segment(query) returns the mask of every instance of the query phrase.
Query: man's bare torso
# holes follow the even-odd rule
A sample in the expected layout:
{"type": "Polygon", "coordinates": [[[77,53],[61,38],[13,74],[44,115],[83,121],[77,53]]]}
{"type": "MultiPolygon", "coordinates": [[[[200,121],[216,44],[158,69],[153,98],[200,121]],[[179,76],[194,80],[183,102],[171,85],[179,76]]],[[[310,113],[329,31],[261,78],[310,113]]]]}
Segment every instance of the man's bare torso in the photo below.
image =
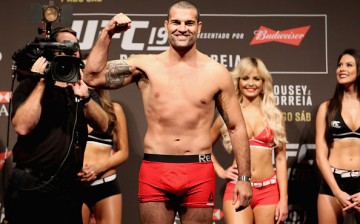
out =
{"type": "Polygon", "coordinates": [[[196,62],[192,63],[181,61],[171,62],[166,52],[159,55],[146,55],[140,56],[140,60],[136,60],[139,68],[145,72],[146,78],[141,80],[138,84],[142,94],[145,114],[147,119],[148,128],[144,140],[144,153],[176,155],[199,154],[210,153],[212,145],[210,134],[210,129],[214,115],[214,96],[220,91],[217,79],[220,79],[221,75],[216,73],[219,69],[219,65],[206,56],[200,53],[196,62]]]}

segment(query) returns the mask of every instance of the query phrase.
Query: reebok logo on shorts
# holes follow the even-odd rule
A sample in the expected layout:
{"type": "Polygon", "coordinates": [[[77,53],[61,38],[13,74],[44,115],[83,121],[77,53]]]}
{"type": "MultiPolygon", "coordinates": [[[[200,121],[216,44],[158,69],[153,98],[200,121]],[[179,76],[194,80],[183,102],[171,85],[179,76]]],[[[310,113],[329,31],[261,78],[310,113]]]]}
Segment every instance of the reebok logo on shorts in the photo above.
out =
{"type": "Polygon", "coordinates": [[[211,192],[208,198],[208,200],[207,205],[210,206],[214,206],[214,197],[212,192],[211,192]]]}

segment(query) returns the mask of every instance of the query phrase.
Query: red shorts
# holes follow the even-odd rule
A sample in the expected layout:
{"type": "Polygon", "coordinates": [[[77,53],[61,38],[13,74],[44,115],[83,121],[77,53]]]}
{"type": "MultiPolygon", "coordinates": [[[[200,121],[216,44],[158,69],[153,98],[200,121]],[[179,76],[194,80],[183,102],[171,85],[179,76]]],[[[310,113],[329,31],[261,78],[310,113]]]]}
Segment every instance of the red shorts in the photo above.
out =
{"type": "MultiPolygon", "coordinates": [[[[280,200],[278,184],[274,183],[275,184],[269,184],[269,185],[258,188],[253,186],[252,189],[253,196],[251,204],[252,209],[253,207],[260,205],[268,205],[277,204],[280,200]]],[[[227,182],[227,183],[223,198],[223,200],[233,200],[233,193],[235,186],[236,182],[231,181],[227,182]]],[[[258,183],[268,181],[277,176],[273,176],[273,177],[262,179],[264,180],[256,181],[256,183],[258,183]]]]}
{"type": "MultiPolygon", "coordinates": [[[[214,168],[211,160],[203,162],[183,162],[183,158],[188,156],[169,156],[169,162],[165,162],[162,159],[160,162],[156,161],[143,160],[140,168],[139,177],[139,186],[138,199],[140,203],[149,202],[170,202],[177,206],[181,206],[195,208],[199,208],[214,207],[215,195],[215,187],[216,181],[214,168]],[[176,161],[176,157],[179,157],[180,162],[176,161]]],[[[166,156],[162,155],[160,156],[166,160],[166,156]]]]}

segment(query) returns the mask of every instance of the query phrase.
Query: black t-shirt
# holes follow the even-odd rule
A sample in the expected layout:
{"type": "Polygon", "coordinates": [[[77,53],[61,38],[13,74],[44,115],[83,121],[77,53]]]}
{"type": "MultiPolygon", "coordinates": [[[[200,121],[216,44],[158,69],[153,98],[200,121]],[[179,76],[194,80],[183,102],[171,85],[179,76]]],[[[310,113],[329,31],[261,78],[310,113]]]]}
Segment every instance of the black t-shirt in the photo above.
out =
{"type": "MultiPolygon", "coordinates": [[[[69,177],[75,175],[82,168],[84,150],[86,145],[87,131],[87,123],[84,114],[84,108],[82,103],[75,102],[75,97],[71,87],[64,88],[50,84],[46,85],[41,103],[42,109],[40,120],[34,129],[28,134],[23,136],[19,135],[13,150],[13,158],[18,167],[26,167],[35,170],[42,170],[49,174],[54,174],[59,171],[59,176],[65,176],[69,177]]],[[[29,79],[24,79],[16,89],[13,95],[13,107],[12,118],[19,107],[27,98],[31,93],[37,84],[37,82],[29,79]]]]}

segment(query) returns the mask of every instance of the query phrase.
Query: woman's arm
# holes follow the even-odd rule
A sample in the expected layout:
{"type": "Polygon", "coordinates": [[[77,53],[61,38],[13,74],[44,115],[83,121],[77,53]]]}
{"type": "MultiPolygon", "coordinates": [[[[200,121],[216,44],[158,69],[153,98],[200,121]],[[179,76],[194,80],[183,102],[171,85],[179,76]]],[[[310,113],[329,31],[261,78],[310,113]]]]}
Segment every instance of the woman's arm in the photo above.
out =
{"type": "Polygon", "coordinates": [[[126,161],[128,158],[129,152],[128,137],[127,124],[125,114],[120,104],[113,102],[115,114],[117,119],[116,125],[117,127],[118,132],[113,134],[118,136],[117,137],[116,153],[111,157],[114,157],[113,165],[114,167],[119,165],[126,161]]]}
{"type": "Polygon", "coordinates": [[[107,170],[114,169],[128,159],[129,152],[128,141],[128,136],[126,118],[123,110],[119,103],[115,103],[113,101],[115,116],[116,114],[116,121],[115,126],[116,126],[115,130],[117,130],[112,135],[116,135],[117,139],[115,153],[111,156],[105,161],[101,163],[100,170],[95,171],[97,174],[100,173],[106,172],[107,170]]]}
{"type": "MultiPolygon", "coordinates": [[[[238,174],[237,166],[233,164],[226,170],[221,165],[216,158],[213,152],[211,153],[212,159],[212,160],[216,174],[222,179],[230,179],[237,180],[238,174]]],[[[221,127],[223,126],[223,122],[221,116],[218,116],[214,122],[211,128],[211,134],[213,146],[214,146],[216,142],[219,138],[221,133],[220,132],[221,127]]]]}
{"type": "Polygon", "coordinates": [[[351,204],[347,199],[350,195],[340,189],[337,183],[331,170],[330,164],[328,159],[329,153],[329,149],[326,142],[325,138],[326,120],[326,114],[328,102],[323,102],[320,106],[317,113],[316,120],[316,161],[319,169],[323,177],[337,199],[340,204],[343,208],[351,204]]]}
{"type": "Polygon", "coordinates": [[[287,219],[288,213],[288,173],[286,157],[286,142],[285,144],[284,142],[282,146],[275,149],[275,158],[276,168],[277,180],[279,188],[280,195],[280,199],[275,212],[275,220],[277,220],[277,223],[283,222],[287,219]]]}

